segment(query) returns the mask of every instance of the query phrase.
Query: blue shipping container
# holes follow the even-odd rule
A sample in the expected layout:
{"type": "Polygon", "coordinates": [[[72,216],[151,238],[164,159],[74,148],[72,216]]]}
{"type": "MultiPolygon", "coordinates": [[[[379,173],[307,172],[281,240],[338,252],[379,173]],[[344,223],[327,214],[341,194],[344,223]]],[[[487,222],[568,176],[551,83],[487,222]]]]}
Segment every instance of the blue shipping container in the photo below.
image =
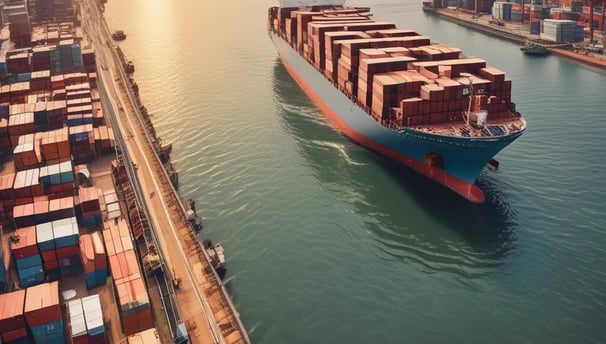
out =
{"type": "Polygon", "coordinates": [[[74,181],[73,172],[71,171],[67,171],[69,172],[64,172],[60,173],[60,176],[61,184],[72,182],[74,181]]]}
{"type": "Polygon", "coordinates": [[[36,254],[29,257],[27,257],[19,259],[15,259],[16,265],[18,270],[22,270],[38,266],[42,266],[42,260],[40,254],[36,254]]]}
{"type": "Polygon", "coordinates": [[[55,268],[57,269],[47,270],[46,273],[46,281],[49,282],[55,281],[59,280],[60,276],[60,272],[59,268],[55,268]]]}
{"type": "Polygon", "coordinates": [[[52,174],[48,176],[50,180],[50,185],[57,185],[61,184],[61,174],[59,173],[55,173],[57,174],[52,174]]]}
{"type": "Polygon", "coordinates": [[[16,77],[17,82],[23,82],[30,81],[31,79],[31,73],[20,73],[22,74],[17,74],[16,77]]]}
{"type": "Polygon", "coordinates": [[[105,269],[100,269],[95,272],[96,274],[96,281],[97,285],[101,285],[105,284],[107,280],[108,272],[107,268],[103,268],[105,269]]]}
{"type": "Polygon", "coordinates": [[[90,216],[86,218],[82,218],[82,224],[86,227],[90,228],[94,228],[99,227],[101,223],[101,219],[102,219],[100,214],[97,214],[99,215],[90,216]]]}
{"type": "Polygon", "coordinates": [[[42,344],[61,343],[66,343],[64,332],[63,322],[64,321],[60,320],[55,321],[44,324],[37,326],[31,328],[31,332],[35,340],[35,343],[37,344],[44,343],[42,344]]]}
{"type": "Polygon", "coordinates": [[[44,273],[43,266],[42,265],[34,267],[16,271],[18,272],[20,285],[24,288],[40,284],[44,282],[44,273]]]}
{"type": "Polygon", "coordinates": [[[60,248],[65,247],[78,245],[79,243],[79,236],[80,235],[76,234],[75,235],[65,236],[66,237],[55,238],[55,244],[56,248],[60,248]]]}
{"type": "Polygon", "coordinates": [[[82,268],[81,265],[70,265],[72,266],[67,266],[61,267],[59,268],[61,276],[66,277],[64,276],[69,276],[74,275],[80,272],[81,272],[82,268]]]}
{"type": "Polygon", "coordinates": [[[34,217],[34,221],[36,224],[40,224],[44,223],[49,222],[51,221],[50,214],[48,213],[43,213],[41,214],[35,214],[34,217]]]}
{"type": "MultiPolygon", "coordinates": [[[[2,264],[4,263],[0,264],[0,283],[5,283],[6,281],[6,272],[4,264],[2,264]]],[[[2,257],[0,255],[0,262],[2,262],[4,261],[2,257]]]]}
{"type": "Polygon", "coordinates": [[[96,278],[96,271],[94,271],[85,274],[85,278],[87,289],[91,289],[97,286],[98,286],[96,278]]]}

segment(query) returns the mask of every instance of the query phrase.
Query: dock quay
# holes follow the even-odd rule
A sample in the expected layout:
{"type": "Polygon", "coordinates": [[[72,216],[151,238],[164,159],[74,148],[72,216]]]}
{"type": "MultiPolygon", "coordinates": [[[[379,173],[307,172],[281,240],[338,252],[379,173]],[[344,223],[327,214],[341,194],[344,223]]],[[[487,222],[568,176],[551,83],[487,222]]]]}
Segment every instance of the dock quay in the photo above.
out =
{"type": "Polygon", "coordinates": [[[250,341],[236,310],[218,276],[210,264],[210,259],[187,220],[184,207],[179,199],[166,171],[153,148],[149,133],[143,123],[142,115],[132,88],[112,40],[101,10],[96,1],[81,2],[82,8],[81,12],[83,27],[90,31],[93,39],[98,61],[107,67],[99,69],[99,78],[105,90],[112,119],[119,130],[124,151],[128,156],[126,162],[128,169],[140,186],[141,190],[140,200],[144,200],[149,213],[150,223],[153,227],[158,239],[158,245],[166,258],[167,272],[172,278],[180,280],[179,290],[175,290],[177,301],[191,343],[246,343],[250,341]]]}
{"type": "MultiPolygon", "coordinates": [[[[187,217],[187,213],[176,192],[175,171],[167,156],[170,146],[164,146],[157,137],[132,77],[133,70],[125,70],[124,56],[115,44],[103,16],[101,2],[96,0],[73,1],[74,8],[65,9],[65,18],[59,23],[3,26],[0,73],[0,343],[250,343],[250,339],[201,239],[187,217]]],[[[24,3],[9,8],[19,20],[28,15],[24,3]]]]}
{"type": "Polygon", "coordinates": [[[450,8],[435,8],[431,6],[423,5],[424,12],[434,15],[457,24],[491,36],[517,43],[522,45],[530,41],[538,45],[544,46],[549,51],[557,55],[567,58],[595,67],[606,70],[606,56],[598,54],[584,54],[578,53],[571,49],[571,44],[567,43],[558,43],[536,42],[541,36],[529,32],[528,27],[517,23],[501,22],[502,26],[491,23],[491,15],[473,14],[468,11],[450,8]]]}

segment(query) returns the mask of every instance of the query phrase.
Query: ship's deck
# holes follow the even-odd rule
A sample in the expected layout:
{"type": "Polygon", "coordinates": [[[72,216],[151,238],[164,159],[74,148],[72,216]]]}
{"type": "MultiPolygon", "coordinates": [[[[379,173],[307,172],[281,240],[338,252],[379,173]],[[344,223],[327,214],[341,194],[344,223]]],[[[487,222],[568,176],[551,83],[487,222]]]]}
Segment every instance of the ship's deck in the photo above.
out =
{"type": "Polygon", "coordinates": [[[419,131],[439,135],[455,137],[489,138],[504,137],[521,131],[526,128],[526,123],[522,118],[510,119],[512,120],[504,119],[491,121],[484,126],[479,126],[464,122],[452,123],[441,123],[433,125],[421,126],[413,126],[408,128],[419,131]]]}

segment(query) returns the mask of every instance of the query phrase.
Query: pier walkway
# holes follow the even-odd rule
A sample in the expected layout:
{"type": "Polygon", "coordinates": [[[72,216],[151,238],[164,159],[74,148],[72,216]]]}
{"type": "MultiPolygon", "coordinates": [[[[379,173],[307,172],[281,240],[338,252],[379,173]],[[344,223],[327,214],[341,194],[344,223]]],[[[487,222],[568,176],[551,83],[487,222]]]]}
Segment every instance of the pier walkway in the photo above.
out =
{"type": "Polygon", "coordinates": [[[181,282],[179,288],[175,290],[179,311],[186,328],[191,343],[249,343],[250,341],[235,309],[223,285],[209,262],[209,258],[186,219],[184,209],[160,161],[153,148],[130,84],[118,57],[99,4],[94,0],[83,0],[81,4],[82,26],[93,44],[97,60],[99,85],[104,91],[105,103],[111,106],[106,111],[111,114],[113,123],[117,124],[120,134],[123,138],[127,154],[136,168],[137,178],[145,197],[144,201],[149,212],[151,225],[155,232],[171,278],[179,278],[181,282]]]}

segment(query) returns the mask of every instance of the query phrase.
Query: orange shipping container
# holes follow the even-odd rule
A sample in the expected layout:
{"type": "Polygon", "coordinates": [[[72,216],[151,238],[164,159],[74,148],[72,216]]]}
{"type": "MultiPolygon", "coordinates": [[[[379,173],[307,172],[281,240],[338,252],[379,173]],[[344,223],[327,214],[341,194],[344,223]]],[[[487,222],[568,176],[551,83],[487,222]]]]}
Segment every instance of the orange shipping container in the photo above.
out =
{"type": "Polygon", "coordinates": [[[80,234],[80,252],[83,266],[85,273],[88,273],[96,271],[95,266],[95,254],[92,239],[90,234],[80,234]]]}
{"type": "Polygon", "coordinates": [[[13,292],[4,294],[0,294],[0,333],[4,333],[22,328],[25,328],[24,308],[26,292],[23,288],[22,290],[15,291],[13,292]]]}
{"type": "Polygon", "coordinates": [[[94,251],[95,261],[95,270],[99,270],[102,269],[107,268],[107,256],[106,254],[102,235],[100,231],[96,231],[91,234],[91,237],[94,251]]]}
{"type": "Polygon", "coordinates": [[[13,188],[14,183],[16,174],[14,173],[10,173],[8,174],[0,175],[0,199],[5,200],[14,200],[15,196],[13,188]]]}
{"type": "Polygon", "coordinates": [[[11,250],[15,259],[20,259],[32,256],[33,255],[38,254],[38,250],[36,238],[36,231],[35,226],[27,226],[29,227],[20,228],[16,230],[11,241],[11,250]]]}
{"type": "Polygon", "coordinates": [[[126,280],[130,280],[138,278],[141,276],[138,261],[135,254],[134,250],[130,250],[109,257],[109,263],[112,277],[116,283],[126,280]]]}
{"type": "Polygon", "coordinates": [[[59,295],[58,282],[54,281],[27,288],[24,311],[26,321],[29,327],[33,327],[54,321],[61,320],[62,316],[59,301],[59,295]]]}

